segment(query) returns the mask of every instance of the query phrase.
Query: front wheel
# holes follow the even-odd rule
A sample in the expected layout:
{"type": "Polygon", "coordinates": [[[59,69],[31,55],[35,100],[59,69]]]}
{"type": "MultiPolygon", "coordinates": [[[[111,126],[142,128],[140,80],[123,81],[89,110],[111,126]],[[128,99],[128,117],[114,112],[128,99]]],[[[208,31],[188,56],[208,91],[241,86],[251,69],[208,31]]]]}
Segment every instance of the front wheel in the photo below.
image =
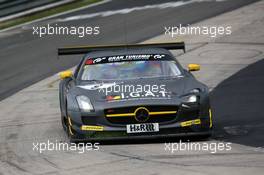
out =
{"type": "Polygon", "coordinates": [[[62,116],[61,117],[61,123],[64,131],[66,131],[67,130],[66,117],[62,116]]]}

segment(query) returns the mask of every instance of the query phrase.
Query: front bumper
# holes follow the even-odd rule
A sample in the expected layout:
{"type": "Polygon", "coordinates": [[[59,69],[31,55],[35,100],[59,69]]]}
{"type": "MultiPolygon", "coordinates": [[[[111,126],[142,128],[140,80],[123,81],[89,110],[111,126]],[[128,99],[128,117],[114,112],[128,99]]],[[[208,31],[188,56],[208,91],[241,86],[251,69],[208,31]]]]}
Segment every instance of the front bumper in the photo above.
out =
{"type": "Polygon", "coordinates": [[[72,133],[71,138],[74,141],[96,141],[103,140],[101,141],[114,140],[124,140],[122,139],[128,140],[132,139],[163,138],[174,137],[197,136],[207,136],[211,135],[211,129],[208,125],[208,121],[203,120],[199,119],[194,119],[196,120],[192,120],[181,122],[165,125],[160,125],[158,132],[148,132],[136,133],[128,134],[125,127],[114,127],[94,125],[95,126],[89,125],[84,125],[80,127],[76,125],[71,126],[72,133]]]}
{"type": "Polygon", "coordinates": [[[121,132],[119,137],[118,135],[112,136],[107,136],[106,138],[105,133],[103,137],[79,137],[81,136],[75,137],[71,137],[71,141],[78,142],[85,141],[90,142],[103,141],[114,141],[119,140],[117,141],[123,140],[127,141],[132,140],[137,140],[156,139],[173,138],[192,137],[206,138],[211,136],[212,132],[211,130],[207,130],[209,131],[192,132],[178,133],[162,134],[158,134],[140,135],[122,135],[121,132]]]}
{"type": "MultiPolygon", "coordinates": [[[[104,109],[99,110],[93,114],[84,114],[80,112],[69,111],[69,118],[71,125],[70,127],[72,132],[71,137],[72,140],[99,140],[132,139],[160,138],[169,137],[175,137],[205,135],[210,135],[212,127],[212,119],[209,102],[205,105],[192,106],[190,109],[177,108],[177,113],[175,119],[168,122],[163,122],[159,123],[159,132],[146,132],[129,134],[127,133],[126,124],[131,124],[133,123],[120,124],[112,123],[107,120],[104,113],[104,109]],[[89,123],[83,123],[83,115],[89,119],[89,123]]],[[[162,116],[159,117],[168,117],[168,115],[162,116]]],[[[156,123],[154,122],[146,122],[149,123],[156,123]]],[[[157,118],[157,115],[153,116],[157,118]]]]}

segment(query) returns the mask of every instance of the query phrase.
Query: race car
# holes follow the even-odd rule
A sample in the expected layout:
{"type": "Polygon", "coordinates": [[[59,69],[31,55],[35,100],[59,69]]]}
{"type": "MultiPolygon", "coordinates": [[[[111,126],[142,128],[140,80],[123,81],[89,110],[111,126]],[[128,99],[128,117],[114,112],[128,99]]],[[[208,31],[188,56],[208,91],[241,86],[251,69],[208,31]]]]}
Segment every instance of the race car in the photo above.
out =
{"type": "Polygon", "coordinates": [[[169,50],[174,50],[181,49],[185,51],[185,46],[184,42],[179,42],[175,43],[138,44],[132,45],[90,46],[59,48],[57,54],[62,55],[84,54],[84,55],[74,71],[68,70],[60,73],[59,95],[62,126],[67,133],[71,141],[83,141],[106,140],[125,139],[158,138],[184,136],[210,136],[213,127],[209,98],[209,91],[207,86],[196,80],[190,71],[198,71],[201,67],[197,64],[188,64],[188,70],[183,68],[169,50]]]}

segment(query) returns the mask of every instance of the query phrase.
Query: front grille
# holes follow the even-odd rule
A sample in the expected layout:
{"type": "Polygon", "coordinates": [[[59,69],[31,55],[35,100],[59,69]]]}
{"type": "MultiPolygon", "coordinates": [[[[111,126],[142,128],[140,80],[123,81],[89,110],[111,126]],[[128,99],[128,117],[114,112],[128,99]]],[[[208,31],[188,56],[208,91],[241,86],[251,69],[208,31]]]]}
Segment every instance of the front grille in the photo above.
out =
{"type": "Polygon", "coordinates": [[[85,125],[97,125],[97,118],[96,117],[86,116],[82,116],[82,123],[85,125]]]}
{"type": "Polygon", "coordinates": [[[133,107],[113,108],[104,110],[106,118],[110,123],[117,124],[126,124],[145,123],[166,123],[172,121],[176,119],[178,107],[176,106],[133,106],[133,107]],[[138,108],[146,108],[149,112],[149,116],[147,120],[145,121],[140,121],[136,120],[134,113],[138,108]]]}
{"type": "Polygon", "coordinates": [[[193,110],[179,110],[177,114],[178,114],[177,121],[177,122],[181,122],[185,121],[192,120],[199,118],[200,114],[199,116],[199,110],[197,109],[193,110]]]}

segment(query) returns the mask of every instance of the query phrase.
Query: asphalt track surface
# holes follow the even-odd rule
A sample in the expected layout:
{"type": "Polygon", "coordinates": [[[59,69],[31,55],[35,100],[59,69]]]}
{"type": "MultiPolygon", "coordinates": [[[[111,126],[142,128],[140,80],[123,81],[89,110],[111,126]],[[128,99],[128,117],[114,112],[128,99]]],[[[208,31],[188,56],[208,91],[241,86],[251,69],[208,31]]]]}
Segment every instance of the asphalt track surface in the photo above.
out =
{"type": "MultiPolygon", "coordinates": [[[[50,138],[58,138],[63,140],[63,130],[57,126],[59,122],[53,119],[59,116],[54,100],[57,104],[57,91],[44,90],[41,97],[37,95],[23,99],[15,99],[7,100],[11,106],[13,101],[27,102],[24,107],[13,106],[8,109],[1,109],[6,115],[10,109],[10,117],[0,115],[1,121],[0,134],[1,138],[0,145],[0,168],[6,167],[4,174],[15,174],[19,173],[26,174],[55,174],[59,172],[63,174],[80,173],[87,171],[114,174],[120,172],[126,174],[133,173],[125,171],[132,169],[128,165],[132,167],[139,173],[153,174],[157,171],[168,168],[167,174],[172,174],[175,166],[180,174],[186,170],[198,174],[203,172],[203,168],[216,174],[214,169],[222,170],[231,170],[223,173],[232,174],[231,166],[237,167],[236,173],[240,171],[249,175],[251,163],[254,168],[262,167],[258,153],[243,153],[218,154],[214,157],[206,154],[198,155],[169,155],[164,154],[163,146],[151,143],[156,142],[163,142],[168,140],[155,140],[143,146],[141,141],[139,145],[116,145],[103,147],[104,151],[96,153],[77,155],[73,152],[36,154],[32,152],[30,145],[33,140],[45,141],[50,138]],[[35,105],[36,110],[32,110],[30,104],[35,105]],[[52,102],[41,104],[42,100],[52,102]],[[145,166],[152,169],[139,169],[145,166]],[[244,167],[249,167],[245,172],[244,167]],[[18,110],[13,114],[12,110],[18,110]],[[24,112],[29,112],[29,116],[24,112]],[[199,162],[195,161],[199,158],[199,162]]],[[[6,81],[0,85],[3,99],[33,83],[76,64],[80,58],[69,57],[56,60],[56,47],[67,45],[78,44],[87,44],[87,39],[91,44],[124,43],[124,35],[120,34],[124,32],[123,20],[130,21],[126,30],[132,30],[127,37],[127,42],[132,43],[141,41],[164,32],[163,25],[172,25],[193,23],[215,15],[238,7],[250,1],[229,1],[225,2],[210,2],[194,3],[174,8],[148,10],[133,12],[126,15],[116,15],[105,17],[97,17],[79,21],[80,20],[71,21],[75,26],[84,23],[88,25],[107,25],[103,28],[102,36],[85,39],[58,37],[37,38],[31,34],[30,27],[4,32],[0,39],[1,47],[0,58],[1,82],[6,81]],[[187,10],[192,12],[185,16],[187,10]],[[170,18],[163,17],[169,14],[170,18]]],[[[264,82],[263,73],[264,61],[260,60],[236,73],[216,86],[211,93],[211,99],[214,110],[215,133],[213,139],[228,141],[248,146],[259,147],[264,147],[263,130],[263,119],[262,108],[264,101],[263,86],[264,82]],[[235,134],[226,132],[226,126],[239,126],[233,129],[235,134]]],[[[104,4],[92,9],[89,13],[105,11],[149,4],[149,1],[135,1],[143,4],[132,4],[132,1],[113,1],[109,4],[104,4]]],[[[64,19],[70,16],[80,15],[76,12],[59,18],[64,19]]],[[[41,86],[37,89],[31,89],[26,92],[30,95],[33,91],[41,90],[41,86]]],[[[166,1],[152,1],[156,3],[163,3],[166,1]]],[[[48,20],[54,23],[58,18],[48,20]]]]}
{"type": "Polygon", "coordinates": [[[235,143],[257,147],[263,147],[264,143],[264,139],[263,135],[264,129],[263,113],[264,95],[263,91],[264,79],[264,75],[263,71],[264,65],[264,60],[261,60],[241,70],[237,73],[222,82],[211,92],[210,97],[211,95],[212,104],[215,108],[215,116],[222,116],[216,118],[215,123],[215,136],[217,139],[221,139],[235,143]],[[223,130],[227,126],[236,126],[232,129],[237,133],[233,134],[229,134],[223,130]]]}
{"type": "Polygon", "coordinates": [[[0,17],[4,17],[10,15],[24,11],[41,6],[56,2],[59,0],[49,0],[33,1],[32,3],[32,0],[17,0],[15,1],[11,0],[7,0],[5,1],[0,1],[0,17]]]}

